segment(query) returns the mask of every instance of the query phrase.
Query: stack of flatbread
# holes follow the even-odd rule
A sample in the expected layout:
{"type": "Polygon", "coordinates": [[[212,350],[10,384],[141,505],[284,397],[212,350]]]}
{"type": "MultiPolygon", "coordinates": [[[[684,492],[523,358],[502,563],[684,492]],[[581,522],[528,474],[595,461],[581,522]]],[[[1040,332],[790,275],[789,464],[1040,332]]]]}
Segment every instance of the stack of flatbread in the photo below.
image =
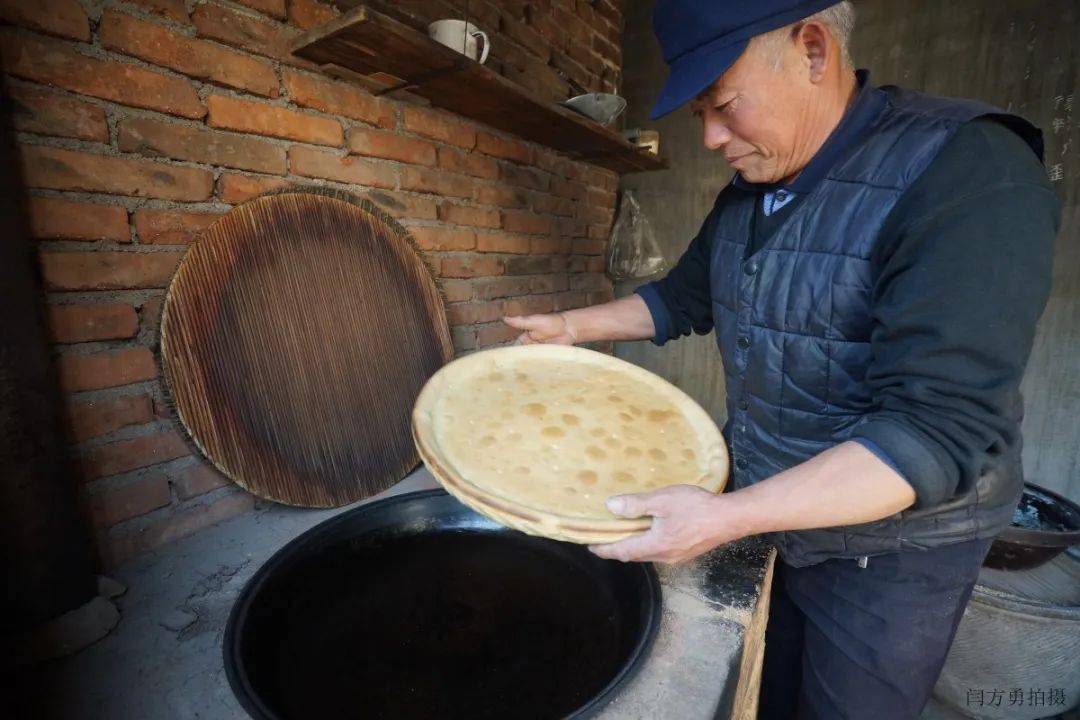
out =
{"type": "Polygon", "coordinates": [[[442,367],[425,385],[414,407],[412,429],[419,454],[435,477],[453,495],[485,516],[526,533],[580,543],[612,542],[648,530],[651,518],[624,519],[609,513],[604,504],[611,495],[644,492],[671,485],[694,485],[718,493],[726,483],[728,462],[723,438],[709,415],[685,393],[649,371],[605,354],[570,346],[530,345],[505,347],[471,354],[442,367]]]}

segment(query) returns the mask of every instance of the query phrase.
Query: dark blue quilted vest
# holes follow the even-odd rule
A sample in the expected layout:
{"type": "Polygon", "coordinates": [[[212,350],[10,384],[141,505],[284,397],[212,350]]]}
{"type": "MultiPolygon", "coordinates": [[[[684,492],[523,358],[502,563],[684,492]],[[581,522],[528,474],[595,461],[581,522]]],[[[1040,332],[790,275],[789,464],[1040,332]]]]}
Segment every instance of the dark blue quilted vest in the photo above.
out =
{"type": "MultiPolygon", "coordinates": [[[[1041,155],[1041,135],[1023,119],[979,103],[933,97],[884,86],[887,101],[866,137],[845,154],[754,255],[745,257],[756,196],[729,186],[720,196],[711,218],[714,243],[710,279],[715,330],[724,365],[729,420],[724,432],[731,446],[733,486],[740,489],[798,464],[850,437],[854,429],[876,406],[865,378],[871,359],[871,292],[877,276],[871,257],[887,216],[903,193],[928,166],[961,124],[991,114],[1015,130],[1041,155]]],[[[877,522],[847,527],[771,534],[785,561],[799,567],[831,558],[851,558],[913,548],[926,548],[995,535],[1009,523],[1020,487],[1019,446],[994,459],[971,489],[934,508],[903,512],[877,522]]]]}

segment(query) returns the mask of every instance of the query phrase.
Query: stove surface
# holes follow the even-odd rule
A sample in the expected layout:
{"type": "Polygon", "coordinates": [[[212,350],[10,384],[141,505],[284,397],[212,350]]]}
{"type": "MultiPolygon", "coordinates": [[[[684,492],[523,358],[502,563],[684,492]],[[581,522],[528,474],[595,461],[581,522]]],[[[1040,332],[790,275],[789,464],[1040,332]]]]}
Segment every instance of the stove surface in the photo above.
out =
{"type": "MultiPolygon", "coordinates": [[[[43,672],[42,717],[81,719],[139,718],[143,720],[242,720],[247,717],[230,690],[224,672],[221,643],[226,620],[237,594],[259,566],[288,541],[317,523],[355,506],[331,510],[305,510],[273,504],[223,523],[131,563],[113,574],[129,588],[117,601],[123,619],[109,636],[78,654],[47,666],[43,672]]],[[[730,716],[740,689],[757,688],[751,662],[740,684],[744,637],[754,620],[764,621],[757,602],[770,566],[771,551],[759,541],[743,541],[717,550],[690,564],[657,567],[662,585],[664,607],[660,630],[648,659],[627,687],[595,717],[605,720],[672,718],[691,720],[730,716]]],[[[379,497],[438,486],[426,469],[421,467],[379,497]]]]}

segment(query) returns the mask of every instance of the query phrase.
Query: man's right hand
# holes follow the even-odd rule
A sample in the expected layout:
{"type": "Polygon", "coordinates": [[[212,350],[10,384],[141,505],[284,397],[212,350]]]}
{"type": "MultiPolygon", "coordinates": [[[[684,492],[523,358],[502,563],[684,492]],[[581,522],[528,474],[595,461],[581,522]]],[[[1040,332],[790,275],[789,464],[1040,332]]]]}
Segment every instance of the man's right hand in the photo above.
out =
{"type": "Polygon", "coordinates": [[[515,341],[514,345],[524,345],[537,343],[571,345],[575,344],[579,340],[564,313],[539,314],[522,316],[506,316],[502,320],[511,327],[523,331],[515,341]]]}

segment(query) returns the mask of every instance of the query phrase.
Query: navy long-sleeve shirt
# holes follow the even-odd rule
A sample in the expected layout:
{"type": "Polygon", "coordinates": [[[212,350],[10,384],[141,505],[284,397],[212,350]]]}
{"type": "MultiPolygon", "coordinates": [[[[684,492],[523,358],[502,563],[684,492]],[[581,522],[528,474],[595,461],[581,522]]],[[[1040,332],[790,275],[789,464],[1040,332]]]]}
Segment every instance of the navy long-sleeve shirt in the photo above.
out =
{"type": "MultiPolygon", "coordinates": [[[[1035,154],[1020,137],[993,119],[979,119],[962,127],[894,207],[883,227],[874,260],[879,272],[872,296],[872,362],[867,374],[877,408],[857,427],[854,438],[895,468],[916,491],[916,508],[938,505],[977,478],[988,453],[1017,443],[1020,419],[1014,404],[1033,341],[1036,322],[1048,298],[1054,240],[1060,223],[1060,205],[1035,154]]],[[[666,278],[637,288],[652,314],[658,345],[693,332],[704,335],[713,329],[708,270],[712,251],[708,220],[666,278]]],[[[779,222],[828,168],[835,157],[864,130],[859,117],[873,101],[872,92],[865,83],[858,100],[808,168],[783,192],[798,196],[771,214],[779,222]]],[[[762,200],[777,187],[741,185],[761,192],[758,220],[765,216],[762,200]]],[[[778,222],[764,222],[764,237],[778,222]]]]}

